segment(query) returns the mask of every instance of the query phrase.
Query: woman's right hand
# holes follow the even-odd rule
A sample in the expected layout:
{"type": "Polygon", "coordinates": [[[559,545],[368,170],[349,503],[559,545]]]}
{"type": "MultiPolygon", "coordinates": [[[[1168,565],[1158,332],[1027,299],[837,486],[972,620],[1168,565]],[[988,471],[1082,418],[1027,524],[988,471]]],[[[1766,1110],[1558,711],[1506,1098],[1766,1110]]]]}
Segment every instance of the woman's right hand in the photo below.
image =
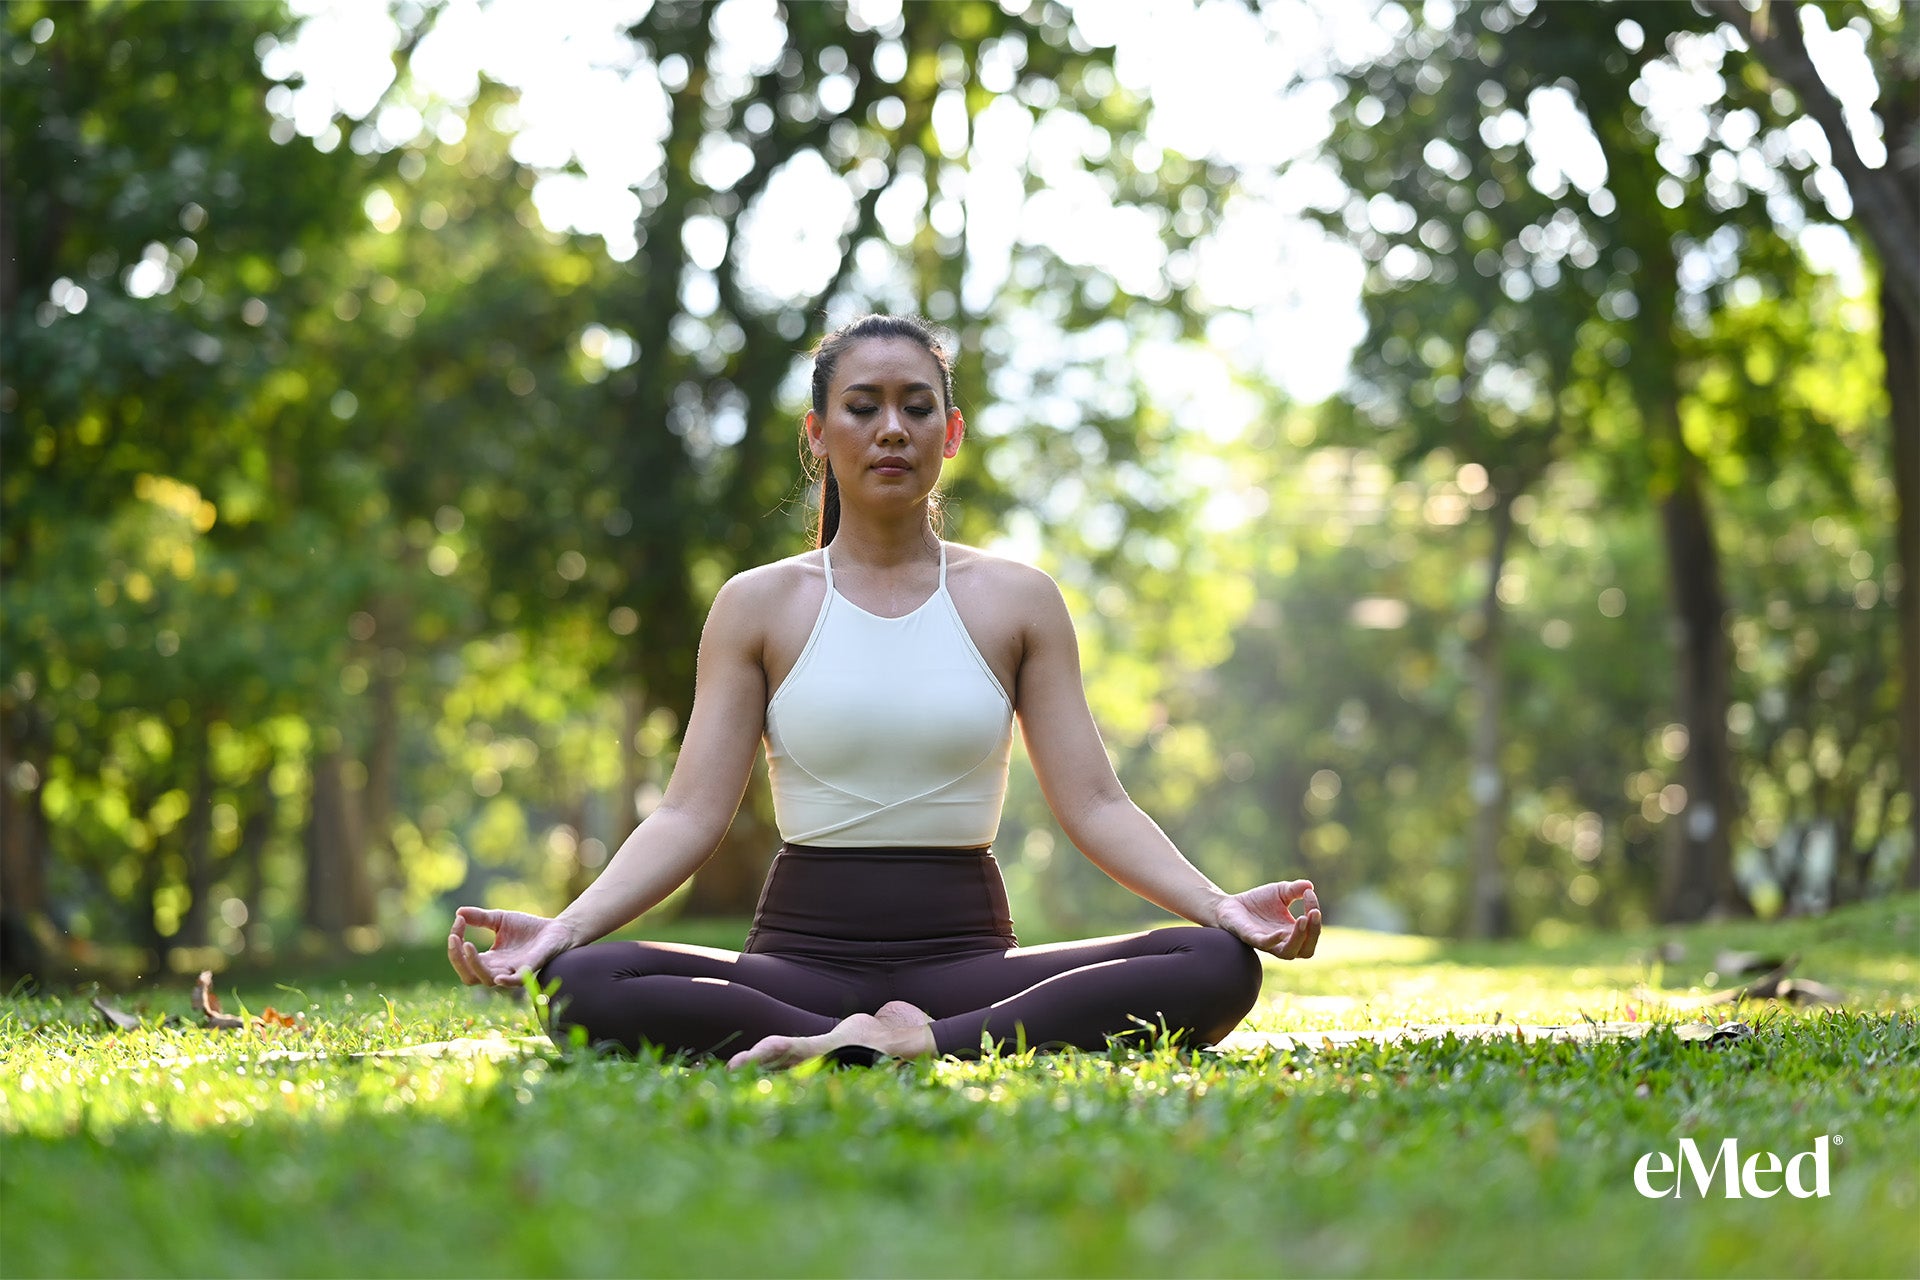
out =
{"type": "Polygon", "coordinates": [[[466,985],[515,986],[574,943],[569,930],[557,920],[524,913],[463,906],[458,908],[448,942],[449,960],[466,985]],[[469,926],[490,930],[495,936],[491,949],[481,953],[464,934],[469,926]]]}

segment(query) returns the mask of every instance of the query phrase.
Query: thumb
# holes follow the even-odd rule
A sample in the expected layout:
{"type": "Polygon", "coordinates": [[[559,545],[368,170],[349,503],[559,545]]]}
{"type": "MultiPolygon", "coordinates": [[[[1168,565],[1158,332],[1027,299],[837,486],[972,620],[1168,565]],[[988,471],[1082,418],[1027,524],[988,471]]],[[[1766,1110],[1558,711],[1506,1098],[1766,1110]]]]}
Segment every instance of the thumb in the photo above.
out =
{"type": "Polygon", "coordinates": [[[504,912],[468,906],[460,906],[456,912],[457,918],[469,925],[496,931],[500,928],[504,912]]]}

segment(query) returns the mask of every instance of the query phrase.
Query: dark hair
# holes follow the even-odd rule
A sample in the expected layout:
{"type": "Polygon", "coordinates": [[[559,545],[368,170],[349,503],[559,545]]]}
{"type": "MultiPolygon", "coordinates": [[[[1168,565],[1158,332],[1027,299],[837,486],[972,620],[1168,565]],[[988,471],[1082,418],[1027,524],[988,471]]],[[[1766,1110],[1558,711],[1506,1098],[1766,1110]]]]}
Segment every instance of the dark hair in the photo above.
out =
{"type": "MultiPolygon", "coordinates": [[[[814,414],[823,420],[826,415],[828,393],[839,358],[857,342],[868,339],[905,339],[919,343],[931,355],[942,377],[945,410],[950,413],[954,406],[952,361],[936,329],[922,317],[869,313],[823,336],[812,351],[811,401],[814,414]]],[[[838,527],[840,512],[839,488],[829,463],[822,462],[820,475],[819,516],[815,534],[815,547],[823,547],[832,541],[838,527]]]]}

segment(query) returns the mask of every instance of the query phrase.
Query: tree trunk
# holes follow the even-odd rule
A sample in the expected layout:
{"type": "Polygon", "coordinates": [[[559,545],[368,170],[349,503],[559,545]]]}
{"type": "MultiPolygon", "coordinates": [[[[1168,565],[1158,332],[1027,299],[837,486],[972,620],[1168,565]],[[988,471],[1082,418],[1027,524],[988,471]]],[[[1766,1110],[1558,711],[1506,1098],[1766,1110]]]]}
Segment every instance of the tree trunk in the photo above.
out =
{"type": "Polygon", "coordinates": [[[1890,404],[1891,431],[1890,452],[1896,499],[1896,552],[1899,570],[1897,590],[1891,573],[1884,575],[1899,619],[1901,664],[1897,680],[1903,785],[1908,798],[1910,830],[1913,838],[1904,878],[1905,887],[1920,890],[1920,326],[1901,304],[1894,292],[1883,282],[1881,289],[1881,339],[1890,404]]]}
{"type": "Polygon", "coordinates": [[[18,981],[45,976],[46,960],[36,926],[47,917],[46,868],[46,830],[41,804],[42,774],[32,762],[17,757],[11,735],[0,736],[0,878],[0,984],[10,990],[18,981]]]}
{"type": "Polygon", "coordinates": [[[1492,536],[1487,558],[1487,578],[1480,618],[1480,630],[1470,650],[1478,706],[1471,740],[1470,791],[1475,807],[1469,862],[1467,937],[1482,939],[1507,936],[1511,929],[1511,912],[1500,849],[1507,824],[1508,793],[1500,763],[1504,694],[1504,617],[1498,592],[1513,528],[1512,496],[1502,491],[1491,510],[1492,536]]]}
{"type": "Polygon", "coordinates": [[[366,865],[366,846],[360,820],[360,809],[345,776],[345,757],[338,748],[320,753],[313,761],[311,812],[307,829],[306,924],[334,938],[350,927],[373,924],[371,888],[366,865]]]}
{"type": "Polygon", "coordinates": [[[391,840],[399,762],[400,728],[398,705],[398,681],[394,670],[402,659],[398,650],[386,649],[376,659],[377,672],[371,684],[372,735],[366,758],[367,782],[363,796],[364,832],[370,860],[377,862],[378,870],[368,880],[392,891],[402,888],[405,879],[391,840]]]}
{"type": "Polygon", "coordinates": [[[148,958],[148,972],[151,976],[164,978],[170,971],[170,959],[177,935],[164,934],[153,908],[164,880],[166,855],[163,847],[157,845],[145,851],[138,894],[132,908],[142,942],[148,958]]]}
{"type": "Polygon", "coordinates": [[[1675,863],[1663,877],[1659,917],[1671,921],[1697,920],[1711,913],[1740,911],[1746,907],[1733,876],[1731,832],[1736,813],[1732,758],[1727,739],[1729,653],[1725,627],[1725,594],[1711,520],[1694,461],[1686,457],[1677,469],[1675,488],[1660,503],[1669,564],[1670,590],[1676,629],[1677,689],[1689,745],[1680,771],[1687,801],[1678,815],[1679,835],[1667,846],[1675,863]]]}
{"type": "Polygon", "coordinates": [[[189,900],[175,941],[182,947],[207,946],[210,902],[214,873],[211,843],[214,785],[211,737],[206,724],[199,724],[183,733],[183,745],[192,749],[194,778],[189,810],[183,822],[181,847],[185,863],[189,900]]]}
{"type": "Polygon", "coordinates": [[[265,846],[272,833],[277,815],[278,801],[271,784],[273,764],[269,763],[258,775],[256,803],[243,822],[235,856],[238,864],[239,881],[237,886],[246,914],[242,937],[245,948],[252,951],[261,936],[261,903],[264,886],[263,866],[265,846]]]}

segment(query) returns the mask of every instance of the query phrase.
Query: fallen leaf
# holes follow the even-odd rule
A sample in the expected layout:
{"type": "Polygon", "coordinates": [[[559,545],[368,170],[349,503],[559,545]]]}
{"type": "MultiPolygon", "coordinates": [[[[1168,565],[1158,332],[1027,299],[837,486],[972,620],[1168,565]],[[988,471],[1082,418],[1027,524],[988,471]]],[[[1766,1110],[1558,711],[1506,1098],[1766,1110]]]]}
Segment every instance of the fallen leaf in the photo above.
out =
{"type": "Polygon", "coordinates": [[[1785,979],[1779,983],[1775,997],[1793,1004],[1819,1004],[1838,1005],[1844,1002],[1844,995],[1838,988],[1809,979],[1785,979]]]}
{"type": "Polygon", "coordinates": [[[284,1013],[268,1005],[258,1016],[257,1021],[265,1026],[298,1029],[305,1029],[304,1015],[298,1012],[291,1014],[284,1013]]]}
{"type": "Polygon", "coordinates": [[[1742,1022],[1732,1021],[1716,1025],[1706,1021],[1679,1024],[1675,1028],[1676,1035],[1684,1041],[1717,1044],[1731,1043],[1751,1037],[1754,1029],[1742,1022]]]}
{"type": "Polygon", "coordinates": [[[245,1020],[220,1012],[217,998],[212,989],[212,972],[204,969],[200,974],[191,997],[192,1008],[204,1017],[208,1028],[225,1030],[245,1030],[245,1020]]]}
{"type": "Polygon", "coordinates": [[[1797,953],[1786,959],[1762,976],[1744,986],[1720,994],[1712,998],[1711,1003],[1732,1003],[1748,999],[1778,999],[1782,984],[1792,969],[1798,964],[1800,958],[1797,953]]]}
{"type": "Polygon", "coordinates": [[[138,1018],[108,1004],[96,996],[91,1000],[92,1005],[113,1028],[121,1030],[137,1030],[143,1025],[138,1018]]]}
{"type": "Polygon", "coordinates": [[[1754,973],[1763,973],[1778,969],[1787,963],[1787,957],[1760,952],[1728,949],[1718,952],[1712,967],[1726,977],[1742,977],[1754,973]]]}

